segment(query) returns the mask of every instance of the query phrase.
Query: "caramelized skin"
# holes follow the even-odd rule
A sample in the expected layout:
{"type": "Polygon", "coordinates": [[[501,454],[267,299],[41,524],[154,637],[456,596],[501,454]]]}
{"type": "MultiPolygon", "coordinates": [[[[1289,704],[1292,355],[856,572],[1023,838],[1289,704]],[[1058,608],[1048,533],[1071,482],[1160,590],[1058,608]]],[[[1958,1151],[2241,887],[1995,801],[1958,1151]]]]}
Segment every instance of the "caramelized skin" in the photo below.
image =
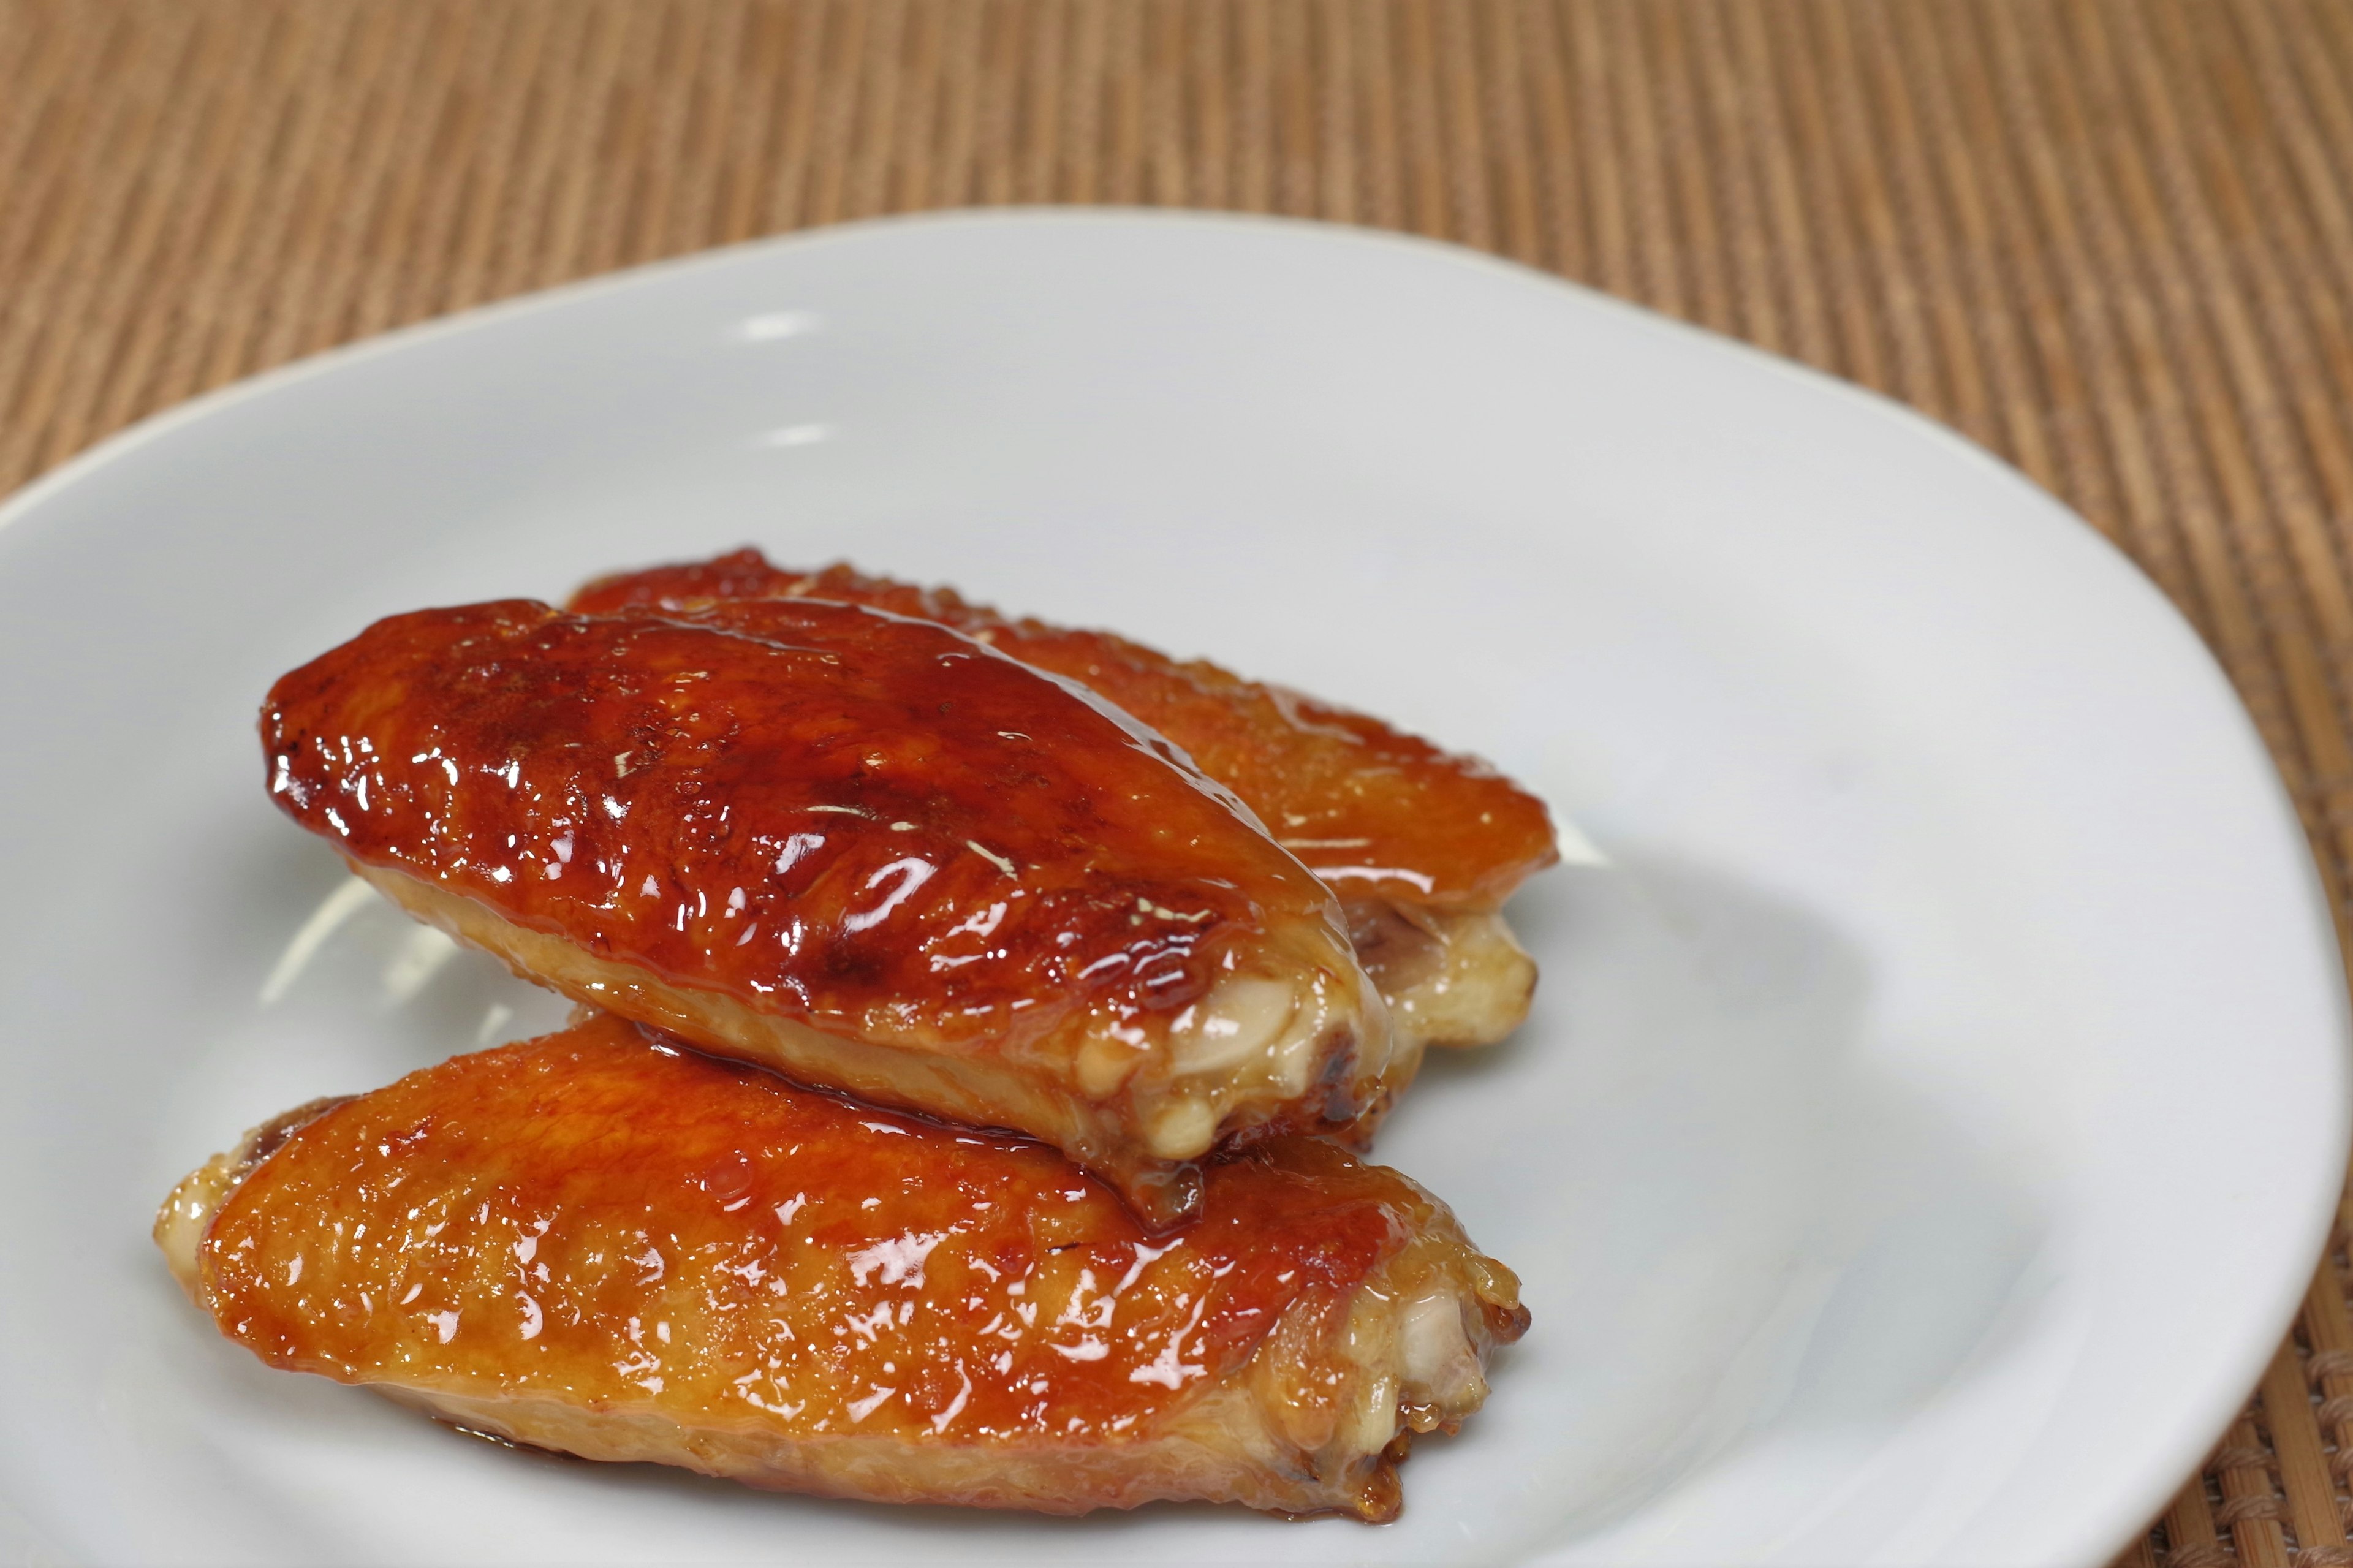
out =
{"type": "Polygon", "coordinates": [[[1029,664],[1082,684],[1181,746],[1208,774],[1234,790],[1307,866],[1347,897],[1376,896],[1411,905],[1461,911],[1495,910],[1525,877],[1557,858],[1553,832],[1543,803],[1475,759],[1447,752],[1371,718],[1236,676],[1205,660],[1182,662],[1107,632],[1067,629],[969,604],[950,590],[924,588],[859,574],[843,563],[807,573],[775,567],[755,551],[744,550],[707,562],[664,566],[598,580],[575,595],[573,608],[598,613],[637,608],[693,613],[730,601],[807,597],[866,605],[955,627],[1029,664]]]}
{"type": "Polygon", "coordinates": [[[691,624],[637,613],[588,617],[520,600],[394,616],[279,681],[261,718],[273,797],[298,822],[329,838],[393,896],[553,985],[826,1084],[963,1121],[1029,1131],[1113,1176],[1158,1220],[1175,1219],[1195,1194],[1166,1173],[1222,1138],[1357,1125],[1411,1073],[1412,1055],[1390,1052],[1383,1007],[1355,963],[1331,893],[1155,734],[945,627],[864,608],[798,600],[721,605],[691,624]]]}
{"type": "Polygon", "coordinates": [[[1388,1517],[1400,1434],[1454,1425],[1483,1398],[1485,1353],[1525,1327],[1512,1275],[1469,1247],[1445,1209],[1405,1179],[1314,1141],[1277,1140],[1209,1169],[1202,1216],[1178,1232],[1150,1239],[1104,1188],[1047,1148],[866,1108],[672,1047],[607,1015],[554,1036],[448,1061],[354,1100],[306,1108],[185,1182],[158,1221],[158,1242],[222,1331],[274,1365],[384,1387],[482,1430],[604,1458],[651,1458],[793,1490],[1073,1511],[1181,1496],[1388,1517]]]}

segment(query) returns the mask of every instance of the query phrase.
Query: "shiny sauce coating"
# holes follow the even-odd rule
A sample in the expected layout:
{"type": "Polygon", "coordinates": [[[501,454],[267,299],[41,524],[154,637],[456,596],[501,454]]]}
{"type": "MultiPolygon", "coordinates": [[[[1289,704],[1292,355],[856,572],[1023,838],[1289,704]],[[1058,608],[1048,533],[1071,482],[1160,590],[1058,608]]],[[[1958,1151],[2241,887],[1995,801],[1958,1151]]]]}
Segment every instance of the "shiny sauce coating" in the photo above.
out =
{"type": "Polygon", "coordinates": [[[860,607],[800,600],[723,605],[691,625],[643,612],[588,617],[519,600],[394,616],[279,681],[260,722],[274,799],[358,861],[399,869],[479,900],[515,922],[843,1036],[1017,1054],[1077,1015],[1145,1033],[1191,1004],[1273,926],[1303,921],[1337,931],[1330,891],[1259,831],[1239,803],[1130,720],[945,627],[860,607]]]}
{"type": "Polygon", "coordinates": [[[274,1364],[336,1378],[664,1414],[689,1426],[740,1421],[792,1435],[891,1435],[908,1442],[1106,1441],[1150,1433],[1155,1418],[1245,1363],[1279,1322],[1297,1359],[1282,1398],[1311,1406],[1341,1381],[1335,1333],[1352,1293],[1430,1220],[1435,1206],[1407,1182],[1316,1142],[1279,1139],[1209,1170],[1202,1217],[1175,1233],[1147,1237],[1104,1187],[1046,1148],[867,1108],[672,1047],[607,1015],[556,1035],[451,1060],[331,1110],[290,1135],[220,1205],[200,1246],[200,1298],[226,1332],[274,1364]]]}
{"type": "Polygon", "coordinates": [[[707,562],[657,567],[591,582],[574,596],[573,608],[596,612],[659,608],[690,613],[728,601],[806,596],[866,605],[955,627],[1029,664],[1080,682],[1166,736],[1253,808],[1277,839],[1344,895],[1376,894],[1406,902],[1464,910],[1497,909],[1524,878],[1558,858],[1544,804],[1477,759],[1450,753],[1369,717],[1236,676],[1207,661],[1180,661],[1114,635],[1008,617],[944,589],[926,589],[834,566],[807,573],[776,567],[747,549],[707,562]]]}

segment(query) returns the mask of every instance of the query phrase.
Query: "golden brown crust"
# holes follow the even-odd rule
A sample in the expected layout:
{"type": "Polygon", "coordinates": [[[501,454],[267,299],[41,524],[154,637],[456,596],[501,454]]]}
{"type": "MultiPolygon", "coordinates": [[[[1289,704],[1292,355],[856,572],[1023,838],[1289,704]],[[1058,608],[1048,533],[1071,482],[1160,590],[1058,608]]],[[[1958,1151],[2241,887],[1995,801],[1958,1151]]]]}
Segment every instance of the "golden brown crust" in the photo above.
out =
{"type": "Polygon", "coordinates": [[[586,617],[521,601],[396,616],[279,681],[262,717],[273,798],[420,914],[465,928],[450,900],[484,911],[463,933],[569,993],[832,1086],[1046,1138],[1127,1183],[1132,1197],[1164,1220],[1182,1213],[1183,1164],[1221,1142],[1285,1131],[1361,1130],[1410,1074],[1414,1052],[1391,1052],[1383,1005],[1356,965],[1329,890],[1260,831],[1245,808],[1133,721],[946,628],[860,607],[800,601],[726,604],[691,624],[642,615],[586,617]],[[896,1059],[863,1075],[843,1066],[866,1046],[896,1059]]]}
{"type": "Polygon", "coordinates": [[[1203,1217],[1173,1234],[1149,1237],[1105,1190],[1047,1148],[881,1112],[672,1048],[601,1015],[547,1038],[456,1059],[313,1117],[266,1157],[215,1162],[166,1205],[173,1237],[196,1236],[197,1298],[227,1333],[273,1364],[377,1387],[476,1430],[597,1458],[654,1458],[762,1485],[840,1496],[1076,1511],[1171,1497],[1232,1500],[1281,1510],[1392,1514],[1399,1437],[1456,1424],[1483,1398],[1486,1354],[1525,1325],[1510,1274],[1472,1250],[1443,1207],[1402,1178],[1312,1141],[1282,1140],[1209,1169],[1203,1217]]]}
{"type": "Polygon", "coordinates": [[[1179,661],[1116,635],[1008,617],[955,594],[860,574],[843,563],[809,573],[773,566],[754,550],[615,575],[584,585],[572,607],[603,614],[628,609],[703,615],[745,600],[805,597],[865,605],[956,627],[1023,661],[1087,687],[1176,742],[1206,772],[1247,801],[1278,840],[1344,894],[1451,910],[1495,910],[1526,876],[1558,858],[1554,835],[1543,803],[1476,759],[1448,752],[1365,715],[1235,675],[1205,660],[1179,661]]]}
{"type": "Polygon", "coordinates": [[[151,1233],[176,1282],[194,1299],[200,1301],[199,1253],[203,1237],[219,1205],[256,1167],[299,1129],[343,1103],[351,1097],[322,1097],[289,1110],[251,1129],[234,1149],[216,1155],[182,1180],[160,1207],[151,1233]]]}
{"type": "MultiPolygon", "coordinates": [[[[1154,1126],[1167,1120],[1189,1138],[1200,1125],[1224,1128],[1230,1142],[1281,1133],[1281,1123],[1249,1122],[1253,1075],[1231,1068],[1186,1074],[1179,1056],[1156,1073],[1140,1070],[1128,1048],[1114,1042],[1125,1093],[1106,1104],[1087,1096],[1083,1076],[1076,1085],[1008,1066],[991,1055],[923,1050],[888,1042],[849,1040],[746,1005],[726,991],[676,983],[502,918],[486,905],[397,871],[354,864],[353,870],[409,914],[501,959],[519,975],[578,1001],[675,1034],[705,1049],[766,1066],[799,1081],[839,1089],[867,1101],[979,1127],[1012,1128],[1040,1138],[1116,1185],[1137,1214],[1155,1226],[1173,1223],[1195,1210],[1201,1177],[1197,1161],[1160,1157],[1149,1143],[1154,1126]]],[[[1421,1054],[1419,1036],[1392,1040],[1388,1068],[1373,1100],[1343,1100],[1327,1125],[1357,1141],[1369,1136],[1417,1068],[1421,1054]]],[[[1293,1069],[1304,1084],[1354,1060],[1348,1044],[1311,1023],[1287,1037],[1295,1062],[1272,1061],[1272,1070],[1293,1069]]],[[[1082,1047],[1082,1073],[1092,1057],[1082,1047]]]]}

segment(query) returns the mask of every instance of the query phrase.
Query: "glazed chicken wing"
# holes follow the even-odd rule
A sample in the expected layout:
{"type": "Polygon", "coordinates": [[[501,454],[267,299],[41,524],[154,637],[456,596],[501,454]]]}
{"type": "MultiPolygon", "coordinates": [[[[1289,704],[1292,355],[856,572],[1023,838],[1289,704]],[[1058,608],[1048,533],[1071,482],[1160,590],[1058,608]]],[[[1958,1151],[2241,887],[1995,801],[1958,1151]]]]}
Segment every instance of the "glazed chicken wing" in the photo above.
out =
{"type": "Polygon", "coordinates": [[[637,613],[588,616],[514,601],[394,616],[278,682],[260,724],[275,801],[406,909],[578,999],[871,1100],[1039,1137],[1117,1183],[1150,1222],[1173,1223],[1198,1197],[1192,1161],[1221,1143],[1288,1131],[1365,1134],[1419,1060],[1413,1041],[1392,1047],[1384,1005],[1357,965],[1331,892],[1166,742],[1107,705],[943,626],[858,606],[807,601],[743,601],[685,622],[637,613]]]}
{"type": "Polygon", "coordinates": [[[1205,661],[1182,662],[1114,635],[1009,618],[954,594],[860,574],[841,564],[809,574],[775,567],[750,549],[713,560],[615,575],[586,585],[572,600],[576,610],[651,609],[691,616],[735,600],[805,597],[866,605],[955,627],[1025,662],[1084,685],[1181,746],[1206,773],[1237,792],[1279,839],[1342,896],[1366,967],[1390,1003],[1394,1027],[1420,1045],[1476,1045],[1502,1038],[1525,1017],[1536,973],[1497,910],[1523,879],[1557,858],[1544,804],[1476,760],[1449,753],[1369,717],[1240,678],[1205,661]]]}
{"type": "Polygon", "coordinates": [[[1525,1328],[1513,1275],[1472,1248],[1448,1211],[1406,1179],[1314,1140],[1275,1139],[1209,1169],[1200,1216],[1175,1233],[1149,1238],[1104,1188],[1049,1149],[869,1109],[673,1047],[607,1015],[554,1036],[448,1061],[357,1100],[315,1104],[266,1127],[185,1180],[159,1215],[155,1235],[178,1279],[226,1334],[272,1364],[373,1387],[473,1431],[598,1459],[661,1461],[765,1487],[877,1500],[950,1502],[1072,1513],[1166,1498],[1239,1501],[1265,1510],[1391,1518],[1400,1500],[1395,1465],[1414,1433],[1452,1428],[1484,1399],[1487,1352],[1525,1328]]]}

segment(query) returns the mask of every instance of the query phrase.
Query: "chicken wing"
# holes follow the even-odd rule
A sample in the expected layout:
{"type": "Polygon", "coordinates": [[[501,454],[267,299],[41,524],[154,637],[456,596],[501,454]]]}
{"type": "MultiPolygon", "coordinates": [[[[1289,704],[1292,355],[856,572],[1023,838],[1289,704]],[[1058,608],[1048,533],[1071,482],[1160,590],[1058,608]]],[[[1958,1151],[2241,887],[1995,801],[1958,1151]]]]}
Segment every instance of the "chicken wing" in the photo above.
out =
{"type": "Polygon", "coordinates": [[[1477,760],[1449,753],[1369,717],[1240,678],[1205,661],[1180,662],[1115,635],[1008,617],[944,589],[925,589],[834,565],[814,573],[777,568],[749,549],[707,562],[658,567],[591,582],[572,599],[576,611],[651,610],[691,616],[729,601],[802,597],[860,604],[955,627],[1025,662],[1084,685],[1176,742],[1210,776],[1236,791],[1285,846],[1345,899],[1365,966],[1391,1005],[1393,1026],[1418,1044],[1466,1047],[1500,1040],[1525,1017],[1536,970],[1497,910],[1523,879],[1558,858],[1544,804],[1477,760]]]}
{"type": "Polygon", "coordinates": [[[164,1206],[154,1233],[176,1277],[224,1332],[272,1365],[373,1387],[468,1429],[603,1460],[654,1460],[781,1489],[881,1500],[947,1502],[1070,1513],[1166,1499],[1232,1500],[1266,1510],[1392,1518],[1400,1502],[1396,1466],[1415,1433],[1452,1428],[1483,1401],[1488,1352],[1525,1329],[1514,1277],[1472,1247],[1448,1210],[1409,1181],[1315,1140],[1275,1139],[1210,1168],[1200,1217],[1173,1234],[1149,1238],[1104,1188],[1047,1148],[871,1109],[676,1047],[607,1014],[555,1035],[448,1061],[353,1100],[320,1102],[267,1126],[185,1179],[164,1206]]]}
{"type": "Polygon", "coordinates": [[[1147,1220],[1171,1224],[1198,1197],[1192,1161],[1221,1143],[1289,1131],[1366,1134],[1419,1061],[1416,1043],[1391,1044],[1383,1002],[1357,965],[1331,891],[1262,833],[1246,808],[1126,714],[947,628],[862,607],[799,600],[722,605],[691,623],[636,614],[590,617],[515,601],[397,616],[280,679],[260,722],[275,801],[406,909],[575,998],[867,1100],[1040,1137],[1118,1184],[1147,1220]]]}

